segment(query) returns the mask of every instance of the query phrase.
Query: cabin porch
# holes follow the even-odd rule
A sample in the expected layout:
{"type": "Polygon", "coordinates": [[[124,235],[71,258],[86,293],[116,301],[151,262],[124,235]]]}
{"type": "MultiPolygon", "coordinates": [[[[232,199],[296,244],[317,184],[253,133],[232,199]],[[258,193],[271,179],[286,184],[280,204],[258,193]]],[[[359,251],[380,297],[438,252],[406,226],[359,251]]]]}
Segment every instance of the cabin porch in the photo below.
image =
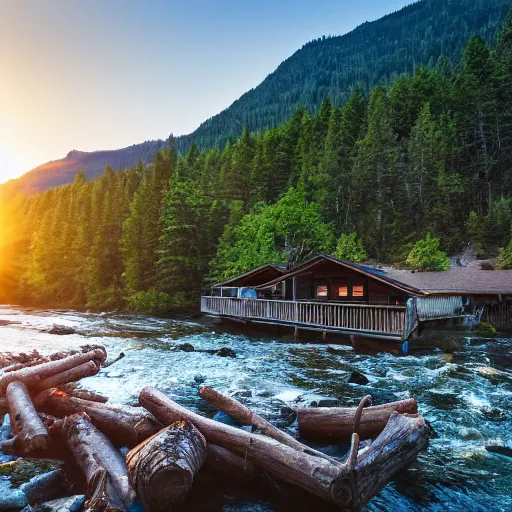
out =
{"type": "Polygon", "coordinates": [[[243,319],[256,322],[286,324],[293,326],[343,334],[363,334],[369,337],[376,337],[402,341],[406,327],[406,306],[391,306],[369,305],[341,303],[237,298],[209,296],[203,296],[201,300],[201,311],[206,314],[219,317],[243,319]]]}

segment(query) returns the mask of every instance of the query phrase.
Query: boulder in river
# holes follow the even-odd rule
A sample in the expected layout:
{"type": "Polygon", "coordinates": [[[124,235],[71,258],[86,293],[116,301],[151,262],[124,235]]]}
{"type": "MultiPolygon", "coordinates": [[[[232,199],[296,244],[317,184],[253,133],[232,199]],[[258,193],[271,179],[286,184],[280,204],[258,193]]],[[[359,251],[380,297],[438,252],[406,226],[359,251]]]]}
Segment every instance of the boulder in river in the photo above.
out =
{"type": "Polygon", "coordinates": [[[491,443],[485,446],[486,450],[492,453],[512,458],[512,445],[497,444],[491,443]]]}
{"type": "Polygon", "coordinates": [[[296,401],[299,407],[340,407],[342,404],[338,398],[320,395],[313,393],[306,393],[298,397],[296,401]]]}
{"type": "Polygon", "coordinates": [[[72,327],[54,324],[51,329],[47,330],[49,334],[62,335],[68,335],[75,334],[77,330],[72,327]]]}
{"type": "Polygon", "coordinates": [[[489,408],[491,407],[486,407],[481,410],[482,413],[488,420],[497,422],[506,420],[506,416],[504,412],[504,411],[499,408],[495,407],[489,408]]]}
{"type": "Polygon", "coordinates": [[[227,347],[220,347],[222,348],[215,352],[215,355],[217,355],[221,357],[227,357],[236,358],[236,354],[235,351],[227,347]]]}
{"type": "Polygon", "coordinates": [[[475,440],[479,440],[483,439],[483,436],[477,429],[473,428],[464,428],[466,427],[459,429],[458,434],[461,439],[465,441],[475,440]]]}
{"type": "Polygon", "coordinates": [[[176,346],[176,349],[185,352],[194,352],[195,350],[194,346],[192,344],[188,343],[184,343],[176,346]]]}
{"type": "Polygon", "coordinates": [[[351,374],[347,382],[353,384],[366,385],[370,382],[368,378],[363,374],[356,370],[354,370],[351,374]]]}

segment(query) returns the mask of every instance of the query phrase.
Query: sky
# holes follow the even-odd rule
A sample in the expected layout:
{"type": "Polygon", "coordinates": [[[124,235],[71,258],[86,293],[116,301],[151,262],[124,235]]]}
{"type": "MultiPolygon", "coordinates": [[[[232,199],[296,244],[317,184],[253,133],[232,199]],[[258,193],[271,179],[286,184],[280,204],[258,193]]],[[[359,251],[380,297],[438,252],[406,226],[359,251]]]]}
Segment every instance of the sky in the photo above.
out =
{"type": "Polygon", "coordinates": [[[202,122],[226,108],[246,91],[256,86],[284,60],[310,40],[326,35],[344,34],[363,22],[374,20],[410,4],[411,0],[251,0],[0,0],[0,183],[17,176],[43,163],[64,157],[70,150],[92,151],[102,149],[116,149],[149,140],[190,133],[202,122]]]}

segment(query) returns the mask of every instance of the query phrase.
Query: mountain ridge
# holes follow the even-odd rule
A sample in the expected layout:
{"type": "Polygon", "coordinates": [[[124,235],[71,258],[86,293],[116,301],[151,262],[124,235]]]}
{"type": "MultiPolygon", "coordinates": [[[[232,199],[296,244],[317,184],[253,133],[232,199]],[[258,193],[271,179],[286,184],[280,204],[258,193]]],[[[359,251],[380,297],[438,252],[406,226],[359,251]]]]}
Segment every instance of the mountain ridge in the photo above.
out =
{"type": "MultiPolygon", "coordinates": [[[[411,72],[419,65],[426,65],[442,56],[448,56],[455,65],[470,35],[475,34],[488,41],[493,39],[503,19],[510,0],[421,0],[372,22],[364,22],[351,31],[341,36],[324,36],[306,43],[283,62],[258,85],[245,93],[224,110],[203,122],[194,132],[176,138],[177,149],[183,154],[194,142],[201,148],[225,145],[228,140],[238,137],[246,124],[253,133],[277,126],[290,117],[299,104],[314,112],[323,100],[328,97],[335,106],[344,103],[351,88],[359,82],[366,91],[378,83],[385,83],[405,72],[411,72]]],[[[145,164],[152,163],[157,150],[168,145],[166,141],[158,140],[133,145],[122,149],[88,152],[71,151],[65,158],[46,163],[31,170],[15,180],[8,182],[9,186],[27,193],[34,193],[47,188],[71,182],[78,171],[84,170],[89,179],[100,174],[107,164],[116,170],[137,164],[139,160],[145,164]]]]}

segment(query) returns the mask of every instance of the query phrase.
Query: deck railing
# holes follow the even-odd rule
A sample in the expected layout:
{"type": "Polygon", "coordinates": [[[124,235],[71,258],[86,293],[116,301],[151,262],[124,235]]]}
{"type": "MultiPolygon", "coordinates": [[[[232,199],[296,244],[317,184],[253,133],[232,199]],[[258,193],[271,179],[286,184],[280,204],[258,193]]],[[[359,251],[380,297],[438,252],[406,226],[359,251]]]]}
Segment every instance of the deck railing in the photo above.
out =
{"type": "Polygon", "coordinates": [[[485,322],[499,328],[512,328],[512,304],[496,304],[494,305],[487,305],[484,309],[481,319],[482,322],[485,322]]]}
{"type": "Polygon", "coordinates": [[[401,336],[404,330],[406,308],[402,306],[386,306],[323,302],[316,302],[234,298],[203,296],[201,300],[201,309],[203,313],[220,316],[252,319],[310,327],[324,328],[328,330],[382,334],[392,336],[401,336]]]}

